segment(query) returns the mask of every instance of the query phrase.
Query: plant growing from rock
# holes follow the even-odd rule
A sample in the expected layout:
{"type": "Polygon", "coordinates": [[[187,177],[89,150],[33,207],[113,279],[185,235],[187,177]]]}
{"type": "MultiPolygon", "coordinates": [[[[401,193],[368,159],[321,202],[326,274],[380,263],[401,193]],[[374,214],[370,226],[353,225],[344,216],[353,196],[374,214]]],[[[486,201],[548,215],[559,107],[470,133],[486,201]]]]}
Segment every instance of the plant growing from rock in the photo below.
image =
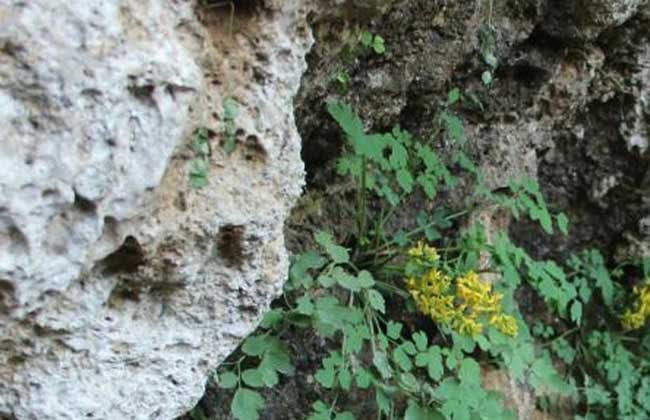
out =
{"type": "MultiPolygon", "coordinates": [[[[357,186],[355,232],[343,245],[329,232],[316,232],[314,249],[293,257],[283,308],[268,313],[263,323],[264,333],[249,337],[240,348],[244,356],[218,375],[220,387],[237,389],[231,405],[233,417],[242,420],[257,420],[265,402],[256,388],[278,384],[278,374],[293,374],[288,352],[281,340],[286,325],[311,329],[326,342],[329,352],[312,376],[321,388],[329,391],[330,399],[314,401],[309,420],[354,420],[353,408],[339,405],[339,394],[360,391],[374,393],[378,419],[515,419],[514,414],[504,407],[502,395],[482,387],[482,369],[493,365],[508,371],[513,380],[532,386],[543,408],[551,409],[550,392],[570,398],[586,418],[646,418],[650,410],[650,382],[644,378],[649,364],[627,346],[631,339],[641,341],[646,352],[650,347],[649,336],[631,336],[621,329],[621,322],[628,329],[641,327],[650,313],[648,286],[636,288],[635,300],[624,309],[625,293],[614,279],[625,267],[609,271],[600,253],[591,249],[562,262],[533,259],[524,249],[515,245],[505,232],[490,232],[478,221],[465,217],[470,213],[506,208],[516,220],[524,216],[538,223],[546,234],[570,234],[567,215],[550,211],[536,182],[528,178],[510,181],[506,195],[487,190],[480,172],[463,151],[466,138],[462,121],[452,109],[463,98],[459,89],[451,90],[437,120],[454,147],[450,158],[442,159],[429,143],[419,141],[398,126],[385,133],[366,133],[363,123],[348,104],[328,103],[328,111],[346,135],[349,150],[337,162],[338,173],[354,180],[357,186]],[[416,195],[434,203],[440,191],[454,189],[461,175],[474,178],[476,187],[466,209],[452,213],[441,207],[429,214],[420,213],[409,230],[389,231],[390,220],[416,195]],[[517,303],[517,292],[523,288],[533,292],[546,305],[548,313],[561,320],[558,329],[537,321],[530,328],[517,303]],[[603,302],[610,319],[593,320],[584,316],[603,302]],[[423,328],[408,320],[415,316],[429,319],[429,327],[423,328]],[[370,202],[379,203],[380,210],[370,215],[370,202]]],[[[626,262],[628,268],[644,267],[646,278],[650,273],[650,261],[626,262]]]]}
{"type": "Polygon", "coordinates": [[[192,146],[195,156],[190,162],[189,177],[190,187],[197,189],[207,186],[209,173],[209,162],[210,150],[208,130],[204,127],[200,127],[195,131],[194,140],[192,146]]]}

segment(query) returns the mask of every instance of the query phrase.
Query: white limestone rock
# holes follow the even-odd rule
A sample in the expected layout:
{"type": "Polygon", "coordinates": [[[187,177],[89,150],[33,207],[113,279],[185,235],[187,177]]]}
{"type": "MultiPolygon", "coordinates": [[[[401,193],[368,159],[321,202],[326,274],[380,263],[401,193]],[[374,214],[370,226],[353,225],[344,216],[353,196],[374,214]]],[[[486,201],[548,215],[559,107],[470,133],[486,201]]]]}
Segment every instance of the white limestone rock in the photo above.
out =
{"type": "Polygon", "coordinates": [[[292,102],[305,67],[304,55],[311,46],[311,34],[304,20],[306,3],[299,0],[240,2],[231,27],[228,8],[203,9],[186,0],[30,0],[0,0],[0,303],[0,417],[23,419],[170,419],[184,413],[201,397],[208,374],[256,325],[285,280],[288,262],[283,235],[283,223],[303,184],[299,137],[294,124],[292,102]],[[192,134],[198,126],[209,129],[211,151],[208,187],[195,191],[187,184],[192,134]],[[239,103],[237,150],[227,156],[220,145],[223,131],[221,103],[226,95],[239,103]]]}

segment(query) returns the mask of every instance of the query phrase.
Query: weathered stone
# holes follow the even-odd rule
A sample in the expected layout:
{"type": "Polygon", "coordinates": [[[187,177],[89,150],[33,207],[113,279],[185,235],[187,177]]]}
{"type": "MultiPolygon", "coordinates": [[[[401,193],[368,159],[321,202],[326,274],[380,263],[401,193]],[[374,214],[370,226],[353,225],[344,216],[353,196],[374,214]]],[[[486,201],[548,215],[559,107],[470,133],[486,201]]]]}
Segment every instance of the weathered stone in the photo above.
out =
{"type": "Polygon", "coordinates": [[[252,330],[286,278],[287,260],[282,229],[285,218],[302,188],[303,168],[299,153],[301,143],[294,124],[292,100],[305,67],[304,56],[313,41],[305,23],[305,1],[236,1],[232,25],[229,7],[198,7],[189,1],[154,0],[148,1],[0,0],[0,309],[0,417],[27,419],[169,419],[188,411],[201,395],[209,372],[252,330]],[[208,185],[196,191],[188,187],[191,133],[200,126],[208,129],[211,150],[208,185]],[[223,101],[226,96],[238,103],[236,150],[230,156],[223,151],[223,101]]]}
{"type": "Polygon", "coordinates": [[[604,31],[610,28],[618,26],[625,22],[642,8],[648,5],[648,0],[550,0],[548,6],[548,19],[545,26],[546,30],[557,36],[580,39],[594,39],[604,31]]]}

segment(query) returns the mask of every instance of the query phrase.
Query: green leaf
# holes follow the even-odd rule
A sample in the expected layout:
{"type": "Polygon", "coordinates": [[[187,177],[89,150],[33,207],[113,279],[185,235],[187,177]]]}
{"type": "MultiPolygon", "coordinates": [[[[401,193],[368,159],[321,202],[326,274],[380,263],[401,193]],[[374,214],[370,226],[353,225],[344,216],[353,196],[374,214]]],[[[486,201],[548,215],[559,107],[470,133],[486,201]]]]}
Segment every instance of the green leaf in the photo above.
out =
{"type": "Polygon", "coordinates": [[[316,242],[325,249],[326,253],[330,256],[335,263],[340,264],[349,262],[349,255],[348,250],[340,246],[335,244],[331,235],[331,234],[321,231],[315,235],[316,242]]]}
{"type": "Polygon", "coordinates": [[[558,280],[562,281],[566,281],[566,276],[564,272],[561,267],[557,265],[554,261],[546,261],[544,265],[544,270],[552,276],[558,280]]]}
{"type": "Polygon", "coordinates": [[[463,122],[458,116],[444,112],[442,114],[442,118],[446,125],[447,130],[452,139],[457,141],[461,143],[464,143],[466,139],[463,122]]]}
{"type": "Polygon", "coordinates": [[[276,328],[283,320],[285,315],[283,311],[279,309],[272,309],[264,315],[263,319],[260,326],[265,329],[269,329],[276,328]]]}
{"type": "Polygon", "coordinates": [[[375,393],[376,403],[377,401],[377,406],[381,412],[388,416],[391,411],[391,403],[390,399],[381,389],[377,388],[375,393]]]}
{"type": "Polygon", "coordinates": [[[357,292],[361,290],[361,286],[360,286],[358,278],[348,273],[341,270],[340,272],[336,273],[335,279],[340,286],[353,292],[357,292]]]}
{"type": "Polygon", "coordinates": [[[345,412],[336,414],[335,420],[355,420],[355,418],[353,414],[347,411],[345,412]]]}
{"type": "Polygon", "coordinates": [[[278,340],[272,342],[264,356],[262,363],[266,363],[275,370],[286,375],[292,375],[294,371],[286,344],[283,343],[278,340]]]}
{"type": "Polygon", "coordinates": [[[407,409],[404,416],[404,420],[444,420],[444,417],[438,412],[433,409],[426,407],[420,407],[414,400],[409,400],[407,409]]]}
{"type": "Polygon", "coordinates": [[[393,372],[391,367],[388,361],[388,359],[385,353],[381,351],[375,351],[373,358],[373,364],[377,369],[381,375],[385,379],[389,379],[393,376],[393,372]]]}
{"type": "Polygon", "coordinates": [[[401,347],[396,347],[393,352],[393,358],[399,367],[406,372],[410,371],[413,367],[412,363],[409,356],[405,352],[401,347]]]}
{"type": "Polygon", "coordinates": [[[219,387],[227,389],[233,388],[237,386],[239,377],[235,373],[231,372],[224,372],[224,373],[218,376],[218,383],[219,387]]]}
{"type": "Polygon", "coordinates": [[[370,386],[371,382],[371,375],[367,370],[363,368],[358,368],[360,369],[356,372],[356,376],[355,376],[357,387],[361,389],[366,389],[370,386]]]}
{"type": "Polygon", "coordinates": [[[485,51],[483,55],[484,60],[486,64],[492,68],[496,68],[498,63],[498,59],[496,57],[493,52],[487,51],[485,51]]]}
{"type": "Polygon", "coordinates": [[[487,70],[485,71],[484,71],[481,77],[481,79],[484,84],[484,85],[488,86],[492,83],[493,79],[492,73],[488,70],[487,70]]]}
{"type": "Polygon", "coordinates": [[[366,47],[370,47],[372,45],[373,39],[373,35],[371,32],[367,31],[362,31],[361,33],[360,40],[361,44],[366,47]]]}
{"type": "Polygon", "coordinates": [[[312,315],[314,312],[314,305],[310,297],[306,295],[304,295],[299,298],[296,301],[298,305],[296,308],[296,311],[301,314],[306,315],[312,315]]]}
{"type": "Polygon", "coordinates": [[[401,387],[410,393],[417,393],[420,387],[416,377],[412,374],[410,372],[406,372],[400,376],[399,380],[401,387]]]}
{"type": "Polygon", "coordinates": [[[550,359],[548,356],[539,358],[531,365],[531,370],[535,377],[531,379],[531,383],[535,389],[541,389],[545,387],[549,387],[561,393],[566,393],[567,389],[567,384],[562,379],[553,365],[550,359]]]}
{"type": "Polygon", "coordinates": [[[342,350],[346,353],[358,353],[362,349],[364,337],[369,337],[369,332],[367,336],[361,332],[361,328],[356,327],[351,325],[346,325],[344,329],[345,333],[345,345],[342,350]]]}
{"type": "Polygon", "coordinates": [[[189,182],[190,180],[190,186],[195,189],[199,189],[204,187],[208,185],[210,183],[209,182],[206,176],[202,175],[190,175],[189,182]]]}
{"type": "Polygon", "coordinates": [[[265,385],[262,372],[257,369],[247,369],[242,372],[242,379],[246,385],[256,388],[261,387],[265,385]]]}
{"type": "Polygon", "coordinates": [[[230,97],[226,97],[223,101],[224,115],[224,120],[234,120],[238,117],[239,113],[239,107],[237,103],[234,99],[230,97]]]}
{"type": "Polygon", "coordinates": [[[423,189],[428,199],[432,200],[436,197],[437,191],[437,182],[436,178],[430,175],[423,174],[423,175],[418,176],[417,181],[423,189]]]}
{"type": "Polygon", "coordinates": [[[347,368],[344,368],[339,371],[338,377],[340,386],[343,390],[348,391],[351,389],[352,380],[352,376],[350,372],[347,368]]]}
{"type": "Polygon", "coordinates": [[[206,156],[210,154],[210,148],[208,143],[204,140],[196,140],[193,145],[193,148],[196,153],[206,156]]]}
{"type": "Polygon", "coordinates": [[[602,295],[605,302],[607,306],[611,306],[613,302],[613,298],[614,288],[611,278],[608,271],[604,265],[599,265],[596,270],[596,284],[601,290],[602,295]]]}
{"type": "Polygon", "coordinates": [[[563,338],[553,340],[551,347],[554,353],[567,364],[571,365],[575,359],[576,354],[577,352],[567,340],[563,338]]]}
{"type": "Polygon", "coordinates": [[[425,333],[421,331],[417,331],[411,335],[418,351],[423,352],[427,350],[428,344],[428,339],[426,333],[425,333]]]}
{"type": "Polygon", "coordinates": [[[209,163],[206,159],[202,158],[194,158],[190,163],[190,175],[198,177],[204,177],[208,175],[209,169],[209,163]]]}
{"type": "Polygon", "coordinates": [[[570,313],[571,311],[571,320],[575,322],[577,325],[581,325],[582,313],[582,304],[580,301],[576,300],[572,302],[570,313]]]}
{"type": "Polygon", "coordinates": [[[444,373],[444,369],[442,356],[440,348],[437,346],[430,346],[426,352],[420,353],[416,356],[416,365],[419,367],[427,367],[427,372],[430,378],[435,381],[439,381],[442,377],[444,373]]]}
{"type": "Polygon", "coordinates": [[[310,415],[306,420],[331,420],[331,417],[329,407],[321,401],[318,401],[311,405],[315,412],[310,415]]]}
{"type": "Polygon", "coordinates": [[[365,134],[363,124],[361,120],[354,112],[350,106],[344,103],[330,102],[327,106],[328,111],[347,135],[349,140],[354,148],[357,155],[364,156],[382,157],[382,154],[385,143],[381,137],[371,139],[365,134]]]}
{"type": "Polygon", "coordinates": [[[461,382],[469,384],[480,384],[481,380],[481,372],[480,365],[472,358],[464,358],[461,363],[459,370],[459,377],[461,382]]]}
{"type": "Polygon", "coordinates": [[[396,178],[398,183],[404,192],[411,193],[413,189],[414,182],[413,178],[410,173],[407,169],[399,169],[396,174],[396,178]]]}
{"type": "Polygon", "coordinates": [[[262,379],[266,387],[272,387],[276,386],[279,381],[279,378],[275,368],[270,363],[266,357],[258,367],[258,369],[262,375],[262,379]]]}
{"type": "Polygon", "coordinates": [[[250,356],[261,356],[265,351],[269,343],[267,336],[249,336],[244,342],[242,346],[242,351],[246,354],[250,356]]]}
{"type": "Polygon", "coordinates": [[[406,168],[408,164],[408,153],[406,150],[406,148],[396,141],[392,141],[390,146],[392,151],[391,152],[389,160],[391,167],[395,170],[406,168]]]}
{"type": "Polygon", "coordinates": [[[556,217],[559,230],[566,236],[567,234],[568,236],[568,229],[569,221],[566,215],[567,214],[565,214],[561,212],[556,217]]]}
{"type": "Polygon", "coordinates": [[[289,274],[291,282],[297,287],[301,285],[306,288],[312,287],[313,279],[308,270],[317,270],[322,268],[327,263],[327,259],[322,256],[319,253],[311,251],[294,257],[292,263],[289,274]]]}
{"type": "Polygon", "coordinates": [[[331,276],[327,274],[323,273],[317,278],[318,283],[322,286],[326,288],[330,288],[336,284],[336,280],[331,276]]]}
{"type": "Polygon", "coordinates": [[[540,224],[545,232],[550,235],[551,234],[553,234],[553,230],[552,221],[550,214],[547,209],[544,208],[540,210],[539,214],[539,218],[540,224]]]}
{"type": "Polygon", "coordinates": [[[385,42],[383,38],[379,35],[375,35],[372,46],[375,52],[380,55],[385,53],[385,42]]]}
{"type": "Polygon", "coordinates": [[[239,420],[259,420],[259,412],[265,405],[262,396],[257,392],[244,388],[239,388],[235,394],[231,404],[231,412],[234,417],[239,420]]]}
{"type": "Polygon", "coordinates": [[[324,387],[329,389],[333,387],[335,380],[335,372],[333,368],[326,368],[322,369],[319,369],[313,377],[324,387]]]}
{"type": "Polygon", "coordinates": [[[381,313],[385,313],[385,301],[383,296],[375,289],[368,290],[368,297],[370,306],[381,313]]]}
{"type": "Polygon", "coordinates": [[[396,340],[400,337],[403,326],[401,323],[393,321],[389,321],[387,325],[387,330],[386,332],[389,338],[396,340]]]}
{"type": "Polygon", "coordinates": [[[459,399],[449,399],[442,404],[441,411],[447,418],[455,420],[471,420],[470,410],[465,400],[459,399]]]}
{"type": "Polygon", "coordinates": [[[463,169],[471,173],[478,174],[478,169],[476,166],[464,152],[461,151],[456,154],[456,161],[462,169],[463,169]]]}
{"type": "Polygon", "coordinates": [[[370,288],[374,286],[375,282],[370,272],[369,272],[365,270],[361,270],[357,276],[358,281],[358,285],[362,288],[370,288]]]}
{"type": "Polygon", "coordinates": [[[452,105],[456,103],[460,100],[461,93],[459,88],[454,88],[448,92],[448,105],[452,105]]]}
{"type": "Polygon", "coordinates": [[[602,405],[606,406],[610,404],[610,393],[605,389],[599,383],[595,383],[586,389],[586,395],[588,404],[593,405],[602,405]]]}

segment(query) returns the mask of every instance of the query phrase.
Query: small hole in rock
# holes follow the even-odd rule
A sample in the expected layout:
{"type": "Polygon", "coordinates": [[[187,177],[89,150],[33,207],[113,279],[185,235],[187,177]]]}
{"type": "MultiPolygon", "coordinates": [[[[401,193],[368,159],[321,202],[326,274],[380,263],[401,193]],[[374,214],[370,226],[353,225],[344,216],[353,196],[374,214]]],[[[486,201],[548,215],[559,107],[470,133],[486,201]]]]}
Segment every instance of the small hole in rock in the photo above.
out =
{"type": "Polygon", "coordinates": [[[216,13],[225,13],[230,14],[233,9],[235,17],[252,17],[258,12],[263,4],[263,0],[206,0],[201,7],[204,10],[216,13]]]}
{"type": "Polygon", "coordinates": [[[10,307],[15,304],[15,300],[14,295],[15,291],[15,287],[10,281],[6,280],[0,280],[0,313],[7,313],[10,307]]]}
{"type": "Polygon", "coordinates": [[[108,275],[120,273],[131,273],[136,272],[141,265],[145,263],[144,253],[136,238],[128,235],[122,245],[115,251],[99,262],[100,266],[102,269],[103,274],[108,275]]]}
{"type": "Polygon", "coordinates": [[[75,190],[74,201],[74,207],[82,213],[94,213],[96,210],[96,205],[95,203],[79,194],[75,190]]]}
{"type": "Polygon", "coordinates": [[[221,227],[217,236],[217,241],[216,245],[219,256],[223,259],[228,267],[237,266],[241,266],[243,262],[244,258],[243,240],[244,226],[228,225],[221,227]]]}
{"type": "Polygon", "coordinates": [[[267,155],[267,153],[260,140],[257,136],[251,135],[246,138],[245,145],[246,150],[245,153],[245,158],[250,161],[258,161],[265,162],[267,155]]]}

